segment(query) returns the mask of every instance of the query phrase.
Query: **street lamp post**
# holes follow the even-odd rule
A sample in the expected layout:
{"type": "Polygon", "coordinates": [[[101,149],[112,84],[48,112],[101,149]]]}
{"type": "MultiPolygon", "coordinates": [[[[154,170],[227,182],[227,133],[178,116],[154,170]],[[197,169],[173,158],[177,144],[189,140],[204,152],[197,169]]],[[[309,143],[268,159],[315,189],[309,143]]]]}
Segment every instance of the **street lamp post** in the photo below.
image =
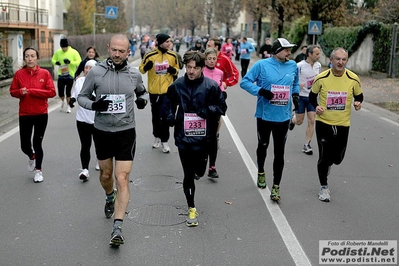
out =
{"type": "Polygon", "coordinates": [[[94,26],[93,31],[93,45],[95,48],[96,38],[96,15],[101,16],[105,16],[105,14],[97,13],[93,13],[93,28],[94,26]]]}

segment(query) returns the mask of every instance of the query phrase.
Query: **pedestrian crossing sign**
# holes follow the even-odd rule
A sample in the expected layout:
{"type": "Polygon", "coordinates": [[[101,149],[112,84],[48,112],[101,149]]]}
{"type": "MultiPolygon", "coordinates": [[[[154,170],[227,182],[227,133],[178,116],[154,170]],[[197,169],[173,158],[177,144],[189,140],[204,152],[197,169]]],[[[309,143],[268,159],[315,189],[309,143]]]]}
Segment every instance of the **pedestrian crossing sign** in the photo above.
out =
{"type": "Polygon", "coordinates": [[[114,6],[106,6],[105,15],[106,18],[115,19],[117,19],[118,15],[118,7],[114,6]]]}
{"type": "Polygon", "coordinates": [[[308,34],[311,35],[321,35],[322,31],[322,21],[310,21],[308,24],[308,34]]]}

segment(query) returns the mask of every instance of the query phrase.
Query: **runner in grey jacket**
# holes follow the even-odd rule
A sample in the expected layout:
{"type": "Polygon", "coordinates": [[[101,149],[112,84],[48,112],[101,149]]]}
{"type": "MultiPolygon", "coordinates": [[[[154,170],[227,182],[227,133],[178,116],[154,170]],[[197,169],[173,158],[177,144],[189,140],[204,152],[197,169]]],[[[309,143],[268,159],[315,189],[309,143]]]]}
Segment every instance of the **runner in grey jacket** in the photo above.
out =
{"type": "Polygon", "coordinates": [[[129,183],[129,176],[132,169],[136,146],[136,136],[134,106],[134,101],[139,109],[144,109],[147,103],[148,94],[143,84],[141,74],[127,63],[127,59],[130,52],[128,38],[122,34],[115,34],[107,45],[109,58],[94,67],[88,74],[78,97],[78,104],[87,109],[96,110],[93,134],[96,154],[100,168],[100,182],[106,194],[104,213],[106,218],[114,217],[113,228],[109,245],[118,246],[124,244],[124,238],[122,234],[123,221],[130,198],[129,183]],[[96,99],[91,99],[93,92],[96,99]]]}
{"type": "Polygon", "coordinates": [[[148,93],[143,83],[141,74],[137,69],[132,67],[125,61],[120,65],[114,65],[111,59],[106,59],[93,68],[88,74],[78,98],[78,104],[87,109],[93,110],[92,105],[94,101],[92,97],[93,90],[96,96],[95,102],[106,95],[106,100],[113,100],[113,103],[109,105],[108,110],[104,112],[96,111],[94,127],[100,130],[114,132],[135,128],[134,103],[133,105],[134,92],[138,100],[147,102],[148,98],[148,93]]]}

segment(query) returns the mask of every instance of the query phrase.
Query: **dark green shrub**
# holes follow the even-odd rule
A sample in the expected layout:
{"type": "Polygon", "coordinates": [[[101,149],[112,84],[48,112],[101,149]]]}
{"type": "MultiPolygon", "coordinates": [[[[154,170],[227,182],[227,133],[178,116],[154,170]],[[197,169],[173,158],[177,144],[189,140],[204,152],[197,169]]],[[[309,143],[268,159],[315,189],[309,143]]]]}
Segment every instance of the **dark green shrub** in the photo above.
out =
{"type": "Polygon", "coordinates": [[[392,25],[388,25],[375,21],[367,21],[363,26],[349,27],[329,27],[324,29],[323,34],[319,38],[319,43],[325,55],[329,56],[332,50],[337,47],[342,47],[348,50],[349,55],[357,51],[361,44],[369,33],[373,35],[374,48],[373,55],[372,69],[381,72],[387,72],[389,68],[389,60],[392,38],[392,25]]]}
{"type": "MultiPolygon", "coordinates": [[[[13,75],[13,71],[12,67],[13,59],[10,57],[6,57],[4,54],[1,43],[0,46],[0,79],[4,79],[11,78],[13,75]]],[[[0,33],[0,39],[3,37],[2,33],[0,33]]]]}

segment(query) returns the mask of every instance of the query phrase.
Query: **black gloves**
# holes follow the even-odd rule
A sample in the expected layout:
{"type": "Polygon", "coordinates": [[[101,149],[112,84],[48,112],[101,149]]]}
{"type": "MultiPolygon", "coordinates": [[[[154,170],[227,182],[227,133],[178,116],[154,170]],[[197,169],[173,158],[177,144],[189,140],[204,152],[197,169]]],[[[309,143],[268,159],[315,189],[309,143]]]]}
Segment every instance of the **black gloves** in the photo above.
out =
{"type": "Polygon", "coordinates": [[[208,115],[208,112],[206,108],[202,108],[197,111],[197,115],[202,118],[206,119],[208,115]]]}
{"type": "Polygon", "coordinates": [[[108,96],[104,96],[97,101],[92,103],[92,110],[99,111],[105,111],[107,110],[110,103],[113,101],[107,100],[104,99],[108,96]]]}
{"type": "Polygon", "coordinates": [[[225,100],[227,99],[227,93],[228,92],[224,91],[222,93],[225,100]]]}
{"type": "Polygon", "coordinates": [[[294,111],[298,110],[299,108],[299,94],[297,93],[293,93],[292,95],[292,99],[294,106],[294,111]]]}
{"type": "Polygon", "coordinates": [[[55,64],[57,65],[61,65],[61,63],[57,61],[55,64]]]}
{"type": "Polygon", "coordinates": [[[144,67],[144,71],[146,72],[152,68],[153,66],[153,62],[152,61],[148,61],[144,67]]]}
{"type": "Polygon", "coordinates": [[[176,69],[171,66],[170,65],[167,69],[167,72],[173,75],[176,74],[177,70],[176,72],[176,69]]]}
{"type": "Polygon", "coordinates": [[[135,102],[138,109],[144,109],[147,103],[147,100],[146,100],[142,98],[137,98],[137,100],[135,102]]]}
{"type": "Polygon", "coordinates": [[[263,88],[262,88],[258,91],[258,95],[262,96],[268,100],[269,100],[273,99],[274,95],[272,92],[263,88]]]}
{"type": "Polygon", "coordinates": [[[70,60],[69,59],[65,59],[63,60],[65,64],[70,64],[70,60]]]}
{"type": "Polygon", "coordinates": [[[74,108],[74,104],[76,101],[76,99],[74,98],[70,98],[69,105],[71,108],[74,108]]]}

